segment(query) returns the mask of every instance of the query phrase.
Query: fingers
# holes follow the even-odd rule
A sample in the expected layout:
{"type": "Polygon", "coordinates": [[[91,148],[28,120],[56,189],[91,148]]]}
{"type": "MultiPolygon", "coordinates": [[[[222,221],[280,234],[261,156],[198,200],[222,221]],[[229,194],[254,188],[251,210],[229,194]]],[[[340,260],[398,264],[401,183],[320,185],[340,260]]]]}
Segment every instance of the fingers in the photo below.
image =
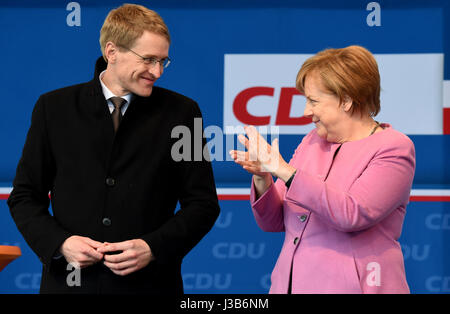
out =
{"type": "Polygon", "coordinates": [[[82,253],[88,257],[94,262],[95,262],[99,261],[103,259],[103,254],[97,251],[97,248],[101,246],[102,244],[103,243],[99,242],[93,240],[89,238],[84,238],[83,241],[85,242],[86,246],[82,249],[81,253],[82,253]]]}
{"type": "Polygon", "coordinates": [[[132,251],[128,250],[127,251],[123,251],[120,253],[111,255],[105,254],[104,259],[106,262],[113,263],[120,263],[129,260],[130,258],[134,258],[136,257],[133,253],[132,251]]]}
{"type": "Polygon", "coordinates": [[[259,134],[254,127],[250,126],[251,127],[244,127],[245,130],[248,137],[248,143],[247,147],[246,147],[249,152],[250,155],[253,160],[257,160],[258,154],[259,140],[258,136],[259,134]]]}
{"type": "Polygon", "coordinates": [[[116,275],[126,275],[146,266],[154,257],[148,244],[143,239],[137,239],[114,243],[103,243],[84,237],[76,236],[72,236],[65,241],[61,248],[61,251],[65,257],[68,263],[78,268],[84,268],[92,265],[104,259],[104,264],[113,271],[116,275]]]}
{"type": "Polygon", "coordinates": [[[279,150],[279,138],[275,138],[272,142],[272,149],[274,149],[277,153],[279,150]]]}
{"type": "Polygon", "coordinates": [[[254,126],[244,126],[244,129],[248,138],[243,135],[238,136],[239,141],[247,148],[247,152],[232,150],[229,152],[234,161],[243,167],[247,171],[255,175],[260,175],[265,172],[269,172],[276,176],[279,171],[280,167],[284,162],[279,150],[279,138],[272,139],[272,145],[268,143],[264,137],[260,134],[254,126]]]}
{"type": "Polygon", "coordinates": [[[123,242],[109,243],[107,242],[103,243],[98,249],[97,247],[97,251],[104,254],[111,253],[116,253],[118,252],[127,250],[131,248],[133,244],[129,241],[125,241],[123,242]]]}
{"type": "Polygon", "coordinates": [[[83,260],[90,262],[97,262],[103,259],[103,254],[99,252],[95,249],[91,247],[87,247],[83,249],[82,248],[81,253],[87,257],[83,260]]]}
{"type": "Polygon", "coordinates": [[[89,238],[84,238],[85,243],[86,243],[92,247],[92,248],[96,249],[102,246],[103,244],[104,243],[93,240],[89,238]]]}
{"type": "Polygon", "coordinates": [[[235,162],[242,166],[242,168],[251,174],[257,175],[261,175],[261,171],[262,173],[263,171],[260,164],[256,162],[241,161],[235,160],[235,162]]]}
{"type": "Polygon", "coordinates": [[[113,273],[117,275],[124,276],[129,274],[137,270],[138,270],[138,261],[136,260],[130,260],[120,263],[112,263],[104,261],[104,265],[108,267],[113,273]]]}
{"type": "Polygon", "coordinates": [[[235,160],[241,161],[245,161],[249,160],[249,153],[247,152],[240,151],[234,150],[230,150],[229,155],[230,153],[231,158],[233,158],[235,160]]]}
{"type": "Polygon", "coordinates": [[[71,236],[65,241],[61,247],[60,251],[64,256],[67,262],[77,267],[82,268],[89,266],[103,259],[103,254],[96,251],[96,247],[102,244],[87,237],[75,236],[71,236]]]}
{"type": "Polygon", "coordinates": [[[240,151],[231,150],[229,153],[232,159],[234,159],[235,163],[237,163],[242,166],[250,166],[258,168],[260,167],[260,163],[257,161],[252,161],[249,157],[249,153],[240,151]]]}
{"type": "MultiPolygon", "coordinates": [[[[255,159],[253,161],[248,151],[247,152],[236,150],[230,150],[229,153],[231,157],[235,162],[243,167],[243,169],[252,174],[260,175],[261,167],[260,162],[255,159]]],[[[249,140],[244,136],[239,134],[238,138],[240,142],[248,148],[249,148],[249,140]]]]}
{"type": "Polygon", "coordinates": [[[248,140],[243,134],[238,135],[238,139],[248,150],[249,148],[250,143],[249,139],[251,140],[258,140],[258,136],[259,134],[254,126],[244,126],[244,129],[246,133],[249,138],[248,140]]]}
{"type": "Polygon", "coordinates": [[[254,126],[245,126],[244,129],[245,130],[251,145],[253,141],[255,145],[266,145],[270,146],[265,139],[257,130],[254,126]]]}
{"type": "Polygon", "coordinates": [[[240,134],[239,136],[238,134],[238,139],[241,143],[242,144],[248,149],[249,145],[249,141],[244,135],[240,134]]]}
{"type": "Polygon", "coordinates": [[[137,270],[139,265],[137,255],[134,251],[128,250],[120,254],[114,255],[105,255],[104,265],[108,267],[111,271],[117,275],[123,276],[133,272],[137,270]]]}
{"type": "Polygon", "coordinates": [[[117,243],[108,243],[97,250],[105,251],[104,264],[114,273],[123,276],[136,271],[146,266],[154,258],[152,255],[151,250],[147,243],[140,239],[136,239],[117,243]],[[122,253],[114,255],[107,255],[108,250],[115,251],[122,250],[122,253]]]}
{"type": "Polygon", "coordinates": [[[270,160],[270,151],[266,150],[266,151],[262,150],[258,152],[259,154],[255,158],[250,152],[246,152],[237,150],[230,150],[229,153],[230,157],[236,162],[240,164],[242,164],[239,162],[249,162],[257,164],[270,160]]]}

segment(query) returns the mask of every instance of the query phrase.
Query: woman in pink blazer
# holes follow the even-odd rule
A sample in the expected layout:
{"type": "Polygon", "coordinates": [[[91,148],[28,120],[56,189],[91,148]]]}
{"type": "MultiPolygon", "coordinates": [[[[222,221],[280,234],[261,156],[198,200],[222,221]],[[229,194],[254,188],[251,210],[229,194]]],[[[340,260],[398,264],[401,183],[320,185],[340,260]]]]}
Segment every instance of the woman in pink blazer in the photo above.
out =
{"type": "Polygon", "coordinates": [[[360,46],[351,46],[346,48],[325,50],[307,60],[298,73],[296,87],[307,99],[304,115],[311,118],[316,128],[304,137],[289,163],[285,162],[279,152],[277,138],[269,145],[254,127],[245,127],[248,138],[240,134],[239,138],[248,151],[230,151],[230,155],[246,170],[253,174],[250,199],[255,219],[262,230],[270,232],[285,232],[285,240],[271,277],[271,293],[409,293],[399,239],[415,170],[415,152],[413,143],[408,137],[392,128],[389,124],[376,122],[373,118],[380,110],[380,78],[376,61],[370,52],[360,46]],[[277,178],[275,184],[272,175],[277,178]]]}

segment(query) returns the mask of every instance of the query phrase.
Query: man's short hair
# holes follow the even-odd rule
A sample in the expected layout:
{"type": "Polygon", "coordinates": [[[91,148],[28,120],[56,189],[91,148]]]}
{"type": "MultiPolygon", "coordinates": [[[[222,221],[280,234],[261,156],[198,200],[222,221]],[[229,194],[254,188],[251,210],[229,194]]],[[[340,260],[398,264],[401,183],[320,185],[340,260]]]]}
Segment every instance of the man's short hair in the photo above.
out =
{"type": "Polygon", "coordinates": [[[145,30],[165,37],[170,45],[170,35],[166,24],[158,13],[143,6],[132,4],[125,4],[110,11],[105,20],[100,32],[100,44],[103,57],[107,61],[104,50],[107,42],[112,42],[119,47],[132,48],[136,40],[141,37],[145,30]]]}

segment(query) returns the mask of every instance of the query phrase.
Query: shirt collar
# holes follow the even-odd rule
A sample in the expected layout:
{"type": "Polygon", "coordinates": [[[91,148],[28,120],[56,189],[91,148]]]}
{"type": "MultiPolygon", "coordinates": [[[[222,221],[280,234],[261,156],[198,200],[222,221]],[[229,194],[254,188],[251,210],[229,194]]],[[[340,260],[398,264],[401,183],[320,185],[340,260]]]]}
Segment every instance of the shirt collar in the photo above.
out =
{"type": "MultiPolygon", "coordinates": [[[[102,79],[102,75],[103,76],[106,70],[105,70],[101,72],[99,76],[99,79],[102,89],[104,95],[106,100],[108,100],[112,97],[119,97],[110,91],[110,89],[103,83],[102,79]]],[[[132,93],[128,93],[128,94],[122,96],[118,96],[126,100],[128,104],[130,103],[133,98],[133,94],[132,93]]]]}

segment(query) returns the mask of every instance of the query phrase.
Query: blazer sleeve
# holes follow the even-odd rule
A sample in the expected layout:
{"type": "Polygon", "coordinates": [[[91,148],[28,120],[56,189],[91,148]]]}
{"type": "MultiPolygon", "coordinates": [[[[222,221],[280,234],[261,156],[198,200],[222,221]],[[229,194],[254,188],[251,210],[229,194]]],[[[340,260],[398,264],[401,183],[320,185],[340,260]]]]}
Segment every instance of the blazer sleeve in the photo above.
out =
{"type": "Polygon", "coordinates": [[[365,170],[353,184],[347,192],[305,172],[301,171],[297,172],[286,195],[287,199],[317,214],[326,223],[339,231],[348,232],[360,231],[372,227],[390,214],[396,209],[407,204],[409,199],[415,168],[415,152],[413,142],[405,136],[403,138],[379,150],[365,170]]]}
{"type": "MultiPolygon", "coordinates": [[[[178,196],[180,208],[172,218],[167,221],[164,225],[154,232],[143,236],[143,238],[149,245],[158,263],[169,263],[174,260],[182,259],[212,228],[220,212],[214,178],[210,159],[206,148],[199,161],[193,158],[189,161],[179,161],[178,168],[180,173],[178,173],[174,183],[174,191],[178,196]]],[[[194,129],[194,118],[203,119],[197,103],[193,102],[193,114],[189,115],[185,125],[190,129],[191,134],[195,134],[194,129]]],[[[206,140],[202,135],[202,149],[206,147],[206,140]]],[[[191,141],[192,148],[191,151],[193,157],[195,141],[191,141]]]]}
{"type": "Polygon", "coordinates": [[[271,185],[257,200],[256,195],[256,191],[254,182],[252,177],[250,197],[251,208],[257,224],[263,231],[270,232],[284,232],[283,200],[282,195],[284,195],[285,188],[282,180],[278,180],[274,183],[272,176],[271,178],[271,185]]]}
{"type": "Polygon", "coordinates": [[[21,158],[18,164],[15,178],[13,182],[13,189],[7,201],[12,217],[21,233],[28,244],[37,255],[43,264],[48,264],[66,238],[71,235],[60,227],[49,211],[49,192],[52,187],[55,174],[55,164],[53,160],[48,139],[46,125],[46,116],[43,96],[41,96],[35,106],[32,114],[31,125],[27,135],[21,158]]]}
{"type": "MultiPolygon", "coordinates": [[[[272,184],[257,200],[255,187],[253,179],[252,180],[250,194],[250,201],[253,214],[258,225],[263,231],[272,232],[281,232],[285,231],[284,224],[283,203],[287,189],[283,180],[277,179],[274,184],[272,177],[272,184]]],[[[303,147],[303,143],[307,142],[311,135],[310,133],[304,137],[291,158],[289,162],[290,166],[294,166],[298,153],[303,147]]]]}

